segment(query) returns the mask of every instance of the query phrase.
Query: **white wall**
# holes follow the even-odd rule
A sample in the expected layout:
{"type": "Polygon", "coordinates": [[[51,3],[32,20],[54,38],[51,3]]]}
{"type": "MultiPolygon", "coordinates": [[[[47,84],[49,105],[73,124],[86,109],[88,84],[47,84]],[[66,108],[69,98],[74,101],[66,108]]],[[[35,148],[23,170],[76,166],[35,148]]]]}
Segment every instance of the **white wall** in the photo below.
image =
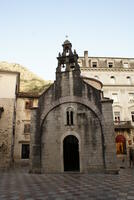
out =
{"type": "Polygon", "coordinates": [[[112,93],[117,93],[119,101],[113,103],[113,113],[119,111],[120,113],[120,120],[123,121],[127,121],[131,120],[131,112],[134,111],[134,102],[131,101],[130,103],[129,98],[129,93],[134,93],[134,72],[132,71],[108,71],[92,70],[88,69],[90,70],[81,71],[81,74],[84,76],[88,77],[95,78],[96,75],[97,77],[98,75],[99,79],[97,79],[103,83],[103,86],[104,96],[112,99],[112,93]],[[115,83],[111,83],[113,82],[110,80],[111,75],[115,77],[115,83]],[[131,79],[131,85],[129,82],[127,78],[125,78],[129,76],[131,79]]]}
{"type": "Polygon", "coordinates": [[[17,81],[17,74],[14,74],[9,72],[9,73],[7,72],[3,73],[5,72],[0,72],[0,98],[8,98],[12,99],[10,98],[15,98],[15,94],[17,81]]]}
{"type": "Polygon", "coordinates": [[[98,76],[98,80],[99,80],[105,85],[109,85],[111,84],[112,86],[111,79],[110,77],[113,76],[115,77],[115,84],[118,85],[131,85],[128,82],[127,76],[128,77],[132,78],[131,79],[131,84],[134,84],[134,71],[102,71],[104,70],[100,71],[95,70],[93,71],[82,71],[82,74],[83,76],[95,78],[95,76],[98,76]]]}

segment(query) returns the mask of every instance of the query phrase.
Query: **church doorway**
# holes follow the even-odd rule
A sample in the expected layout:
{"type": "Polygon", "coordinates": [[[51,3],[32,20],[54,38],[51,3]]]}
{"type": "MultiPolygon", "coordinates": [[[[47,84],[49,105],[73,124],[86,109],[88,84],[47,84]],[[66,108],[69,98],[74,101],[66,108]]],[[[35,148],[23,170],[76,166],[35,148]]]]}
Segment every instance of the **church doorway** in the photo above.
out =
{"type": "Polygon", "coordinates": [[[72,135],[68,135],[70,136],[66,136],[63,142],[63,151],[64,159],[63,157],[64,161],[64,171],[78,171],[80,170],[79,167],[80,169],[79,164],[79,143],[78,139],[74,136],[72,135]]]}

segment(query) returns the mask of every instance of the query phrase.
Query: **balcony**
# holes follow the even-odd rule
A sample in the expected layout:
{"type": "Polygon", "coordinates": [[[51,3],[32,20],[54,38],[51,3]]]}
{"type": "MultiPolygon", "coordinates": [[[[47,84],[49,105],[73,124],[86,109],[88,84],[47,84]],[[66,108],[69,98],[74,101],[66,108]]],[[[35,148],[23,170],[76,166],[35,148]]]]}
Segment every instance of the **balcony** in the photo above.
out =
{"type": "Polygon", "coordinates": [[[134,128],[134,126],[132,126],[131,121],[114,121],[114,125],[115,129],[130,129],[134,128]]]}

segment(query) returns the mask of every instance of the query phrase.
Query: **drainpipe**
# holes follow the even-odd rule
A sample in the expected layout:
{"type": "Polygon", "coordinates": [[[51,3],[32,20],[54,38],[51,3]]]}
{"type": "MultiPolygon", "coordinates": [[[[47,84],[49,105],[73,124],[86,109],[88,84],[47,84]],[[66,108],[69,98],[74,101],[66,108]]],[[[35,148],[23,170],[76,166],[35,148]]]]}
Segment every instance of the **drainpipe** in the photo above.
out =
{"type": "Polygon", "coordinates": [[[15,139],[15,134],[16,120],[16,112],[17,98],[17,90],[15,94],[14,105],[13,116],[13,120],[12,135],[11,150],[11,159],[10,163],[11,161],[11,166],[13,166],[14,162],[14,153],[15,139]]]}

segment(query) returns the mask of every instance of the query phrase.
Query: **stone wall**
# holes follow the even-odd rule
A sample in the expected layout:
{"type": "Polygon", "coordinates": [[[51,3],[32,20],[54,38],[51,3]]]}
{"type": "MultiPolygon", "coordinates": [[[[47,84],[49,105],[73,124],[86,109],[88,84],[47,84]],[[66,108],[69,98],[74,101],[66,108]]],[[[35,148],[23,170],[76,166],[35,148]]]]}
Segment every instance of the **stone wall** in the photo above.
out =
{"type": "Polygon", "coordinates": [[[105,162],[106,168],[111,170],[112,169],[116,169],[117,165],[117,159],[115,155],[116,153],[116,148],[115,141],[114,128],[112,112],[112,100],[108,102],[104,100],[102,100],[102,110],[104,121],[105,122],[102,126],[102,129],[104,137],[104,150],[105,162]]]}
{"type": "Polygon", "coordinates": [[[100,124],[98,119],[93,112],[93,111],[83,105],[75,103],[67,103],[58,106],[49,113],[44,121],[42,133],[41,142],[42,149],[41,154],[42,155],[41,160],[41,165],[44,172],[64,172],[63,159],[63,142],[64,138],[68,135],[72,135],[76,136],[79,141],[79,145],[80,167],[80,172],[87,172],[91,169],[102,169],[103,167],[102,143],[101,138],[101,129],[100,124]],[[74,111],[74,125],[68,127],[66,120],[66,108],[71,107],[74,111]]]}
{"type": "Polygon", "coordinates": [[[112,115],[112,106],[111,102],[106,98],[105,103],[102,107],[101,102],[101,91],[97,90],[80,79],[79,74],[80,73],[72,74],[76,72],[71,72],[67,73],[63,73],[59,75],[56,82],[40,97],[39,102],[39,108],[33,111],[32,129],[31,152],[31,168],[33,172],[38,172],[42,170],[44,172],[64,172],[63,159],[63,141],[65,136],[71,134],[76,136],[79,141],[80,147],[80,172],[87,172],[94,169],[98,170],[106,168],[110,169],[117,168],[115,163],[116,159],[115,150],[113,150],[114,141],[113,132],[114,134],[112,115]],[[65,122],[65,118],[66,114],[65,112],[67,107],[73,107],[75,115],[75,123],[73,127],[66,126],[65,122]],[[105,143],[107,147],[107,151],[105,151],[104,146],[104,142],[103,137],[105,137],[105,143]],[[111,146],[113,148],[110,150],[111,146]],[[105,121],[104,118],[104,114],[105,116],[105,121]]]}
{"type": "Polygon", "coordinates": [[[13,129],[14,111],[14,107],[15,99],[7,99],[1,98],[0,100],[0,104],[4,109],[4,111],[1,116],[0,123],[0,168],[6,168],[10,167],[12,159],[13,159],[12,154],[13,156],[13,129]]]}

